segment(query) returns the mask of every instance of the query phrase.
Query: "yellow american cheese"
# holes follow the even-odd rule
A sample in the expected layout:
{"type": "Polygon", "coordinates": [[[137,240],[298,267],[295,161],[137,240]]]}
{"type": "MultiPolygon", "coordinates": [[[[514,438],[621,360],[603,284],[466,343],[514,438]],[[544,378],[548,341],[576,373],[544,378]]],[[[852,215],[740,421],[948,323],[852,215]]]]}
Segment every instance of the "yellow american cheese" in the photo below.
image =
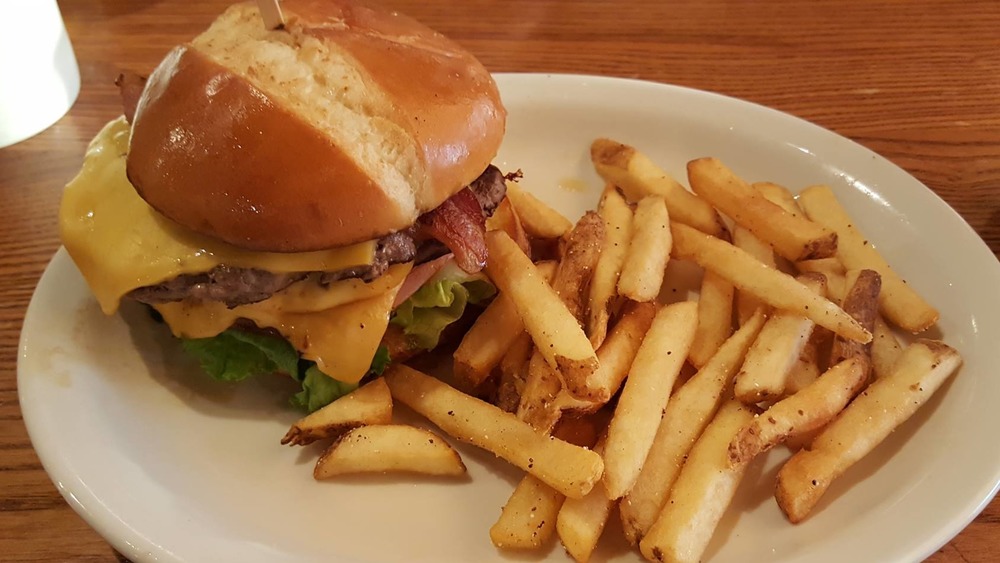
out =
{"type": "Polygon", "coordinates": [[[300,253],[267,253],[246,251],[187,230],[160,215],[142,200],[128,181],[125,171],[125,157],[128,148],[130,129],[123,117],[107,124],[88,147],[82,170],[66,188],[60,208],[60,232],[63,243],[97,298],[104,312],[110,314],[115,312],[122,296],[136,288],[157,284],[182,274],[206,272],[221,264],[237,267],[256,268],[273,272],[331,271],[371,263],[374,255],[375,240],[339,249],[300,253]]]}

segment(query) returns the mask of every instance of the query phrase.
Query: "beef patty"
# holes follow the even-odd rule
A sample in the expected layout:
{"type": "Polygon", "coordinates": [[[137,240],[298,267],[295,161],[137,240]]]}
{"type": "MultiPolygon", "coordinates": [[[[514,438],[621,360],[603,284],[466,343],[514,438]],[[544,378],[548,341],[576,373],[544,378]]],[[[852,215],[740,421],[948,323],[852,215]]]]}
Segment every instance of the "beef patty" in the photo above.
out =
{"type": "MultiPolygon", "coordinates": [[[[422,262],[445,253],[447,249],[437,240],[421,241],[418,248],[413,228],[385,235],[377,241],[373,261],[370,265],[358,266],[331,272],[310,272],[276,273],[253,268],[243,268],[220,265],[207,272],[181,275],[158,284],[134,289],[126,297],[148,304],[153,304],[192,299],[206,301],[221,301],[230,307],[262,301],[292,284],[314,274],[318,274],[320,283],[325,284],[344,279],[358,278],[368,282],[384,274],[390,265],[416,260],[422,262]]],[[[475,196],[486,216],[490,216],[506,194],[505,176],[492,164],[468,186],[475,196]]]]}

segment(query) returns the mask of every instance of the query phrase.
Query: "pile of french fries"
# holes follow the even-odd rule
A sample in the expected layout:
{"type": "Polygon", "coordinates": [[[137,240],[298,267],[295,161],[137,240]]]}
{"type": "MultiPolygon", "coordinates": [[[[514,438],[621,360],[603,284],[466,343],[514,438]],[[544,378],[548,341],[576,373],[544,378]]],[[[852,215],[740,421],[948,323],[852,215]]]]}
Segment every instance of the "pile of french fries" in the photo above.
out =
{"type": "Polygon", "coordinates": [[[793,524],[807,518],[832,482],[872,450],[929,399],[962,363],[958,352],[940,341],[909,337],[905,345],[895,334],[918,334],[936,324],[939,313],[900,278],[859,230],[827,186],[810,186],[796,195],[773,183],[748,183],[714,157],[687,163],[689,190],[634,148],[605,138],[592,143],[591,159],[606,185],[596,208],[573,223],[516,185],[488,223],[488,274],[500,291],[455,349],[451,384],[403,365],[294,424],[282,442],[301,445],[324,439],[333,441],[314,467],[317,480],[348,473],[398,471],[450,476],[466,472],[458,453],[440,435],[392,422],[392,401],[400,401],[452,438],[484,449],[525,471],[488,535],[499,550],[542,549],[555,533],[573,560],[588,561],[616,505],[626,538],[649,561],[699,562],[750,463],[777,445],[788,448],[775,482],[775,503],[793,524]],[[667,304],[661,299],[669,260],[693,261],[704,270],[698,299],[667,304]]]}

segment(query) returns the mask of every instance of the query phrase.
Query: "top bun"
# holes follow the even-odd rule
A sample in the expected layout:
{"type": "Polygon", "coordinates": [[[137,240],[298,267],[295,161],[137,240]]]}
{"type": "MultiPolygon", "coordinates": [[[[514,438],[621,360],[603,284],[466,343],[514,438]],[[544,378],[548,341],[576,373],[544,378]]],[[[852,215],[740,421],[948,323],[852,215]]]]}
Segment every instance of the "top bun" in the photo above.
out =
{"type": "Polygon", "coordinates": [[[412,225],[420,214],[432,209],[480,175],[495,156],[503,136],[506,113],[491,75],[472,55],[442,35],[399,13],[343,0],[283,0],[284,30],[266,30],[254,3],[233,5],[191,43],[174,48],[151,75],[136,110],[127,162],[127,174],[140,195],[163,215],[193,230],[248,250],[295,252],[333,248],[376,238],[412,225]]]}

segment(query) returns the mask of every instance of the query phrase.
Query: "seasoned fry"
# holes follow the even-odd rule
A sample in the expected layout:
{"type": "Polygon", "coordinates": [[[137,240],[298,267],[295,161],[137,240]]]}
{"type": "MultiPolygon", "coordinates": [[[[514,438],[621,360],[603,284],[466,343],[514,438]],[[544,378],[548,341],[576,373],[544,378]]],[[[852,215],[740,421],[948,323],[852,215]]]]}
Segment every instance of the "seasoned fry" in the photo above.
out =
{"type": "Polygon", "coordinates": [[[573,225],[571,221],[550,207],[535,196],[512,183],[508,183],[506,194],[525,231],[533,237],[543,239],[552,239],[559,238],[572,229],[573,225]]]}
{"type": "Polygon", "coordinates": [[[589,314],[587,324],[587,333],[594,348],[598,349],[606,337],[612,299],[616,296],[619,277],[628,251],[628,247],[632,234],[633,213],[621,194],[613,186],[609,186],[602,196],[599,212],[604,222],[605,237],[598,262],[591,280],[589,300],[589,314]]]}
{"type": "Polygon", "coordinates": [[[545,280],[534,265],[505,232],[493,231],[485,234],[490,258],[486,267],[487,273],[503,294],[507,294],[515,306],[528,332],[550,366],[563,374],[585,380],[598,366],[597,357],[581,326],[565,306],[556,292],[545,280]]]}
{"type": "Polygon", "coordinates": [[[607,139],[596,139],[591,146],[591,159],[598,174],[607,182],[622,188],[627,199],[634,202],[650,195],[660,195],[665,199],[668,212],[674,220],[691,226],[701,231],[714,236],[719,236],[725,231],[721,218],[716,210],[704,200],[687,190],[672,177],[653,163],[648,157],[632,147],[607,139]]]}
{"type": "Polygon", "coordinates": [[[738,431],[754,417],[751,408],[733,400],[724,405],[692,448],[673,486],[669,499],[653,526],[639,544],[643,555],[651,561],[690,563],[699,563],[718,524],[731,502],[745,471],[746,465],[731,466],[728,462],[727,453],[728,443],[738,431]]]}
{"type": "MultiPolygon", "coordinates": [[[[559,511],[556,524],[559,537],[566,550],[575,561],[583,563],[589,560],[603,531],[614,503],[607,495],[603,487],[594,487],[588,494],[579,499],[566,499],[559,511]]],[[[605,444],[601,441],[594,446],[594,451],[603,455],[605,444]]]]}
{"type": "Polygon", "coordinates": [[[339,438],[320,456],[314,469],[314,478],[318,480],[345,474],[363,473],[404,472],[446,476],[465,475],[466,468],[459,455],[445,440],[430,431],[406,425],[371,425],[353,429],[339,438]]]}
{"type": "Polygon", "coordinates": [[[486,226],[488,230],[501,230],[507,233],[518,245],[526,255],[531,256],[531,245],[526,232],[509,198],[504,198],[486,221],[486,226]]]}
{"type": "MultiPolygon", "coordinates": [[[[881,279],[878,273],[873,270],[850,271],[847,277],[849,289],[843,300],[843,309],[860,323],[869,333],[874,331],[875,319],[878,315],[878,301],[881,285],[881,279]]],[[[838,335],[834,338],[830,356],[829,365],[833,365],[847,358],[854,357],[864,357],[870,364],[870,357],[871,343],[863,344],[845,339],[838,335]]]]}
{"type": "Polygon", "coordinates": [[[526,380],[520,395],[520,401],[516,412],[517,418],[527,423],[540,432],[549,433],[557,423],[561,415],[561,409],[559,404],[556,400],[563,388],[563,384],[558,374],[545,361],[540,352],[536,349],[533,353],[528,363],[526,380]]]}
{"type": "Polygon", "coordinates": [[[685,225],[675,223],[671,225],[674,238],[674,252],[678,258],[693,260],[706,269],[712,270],[731,283],[738,289],[752,294],[775,308],[798,313],[812,320],[816,323],[848,338],[864,343],[871,341],[871,334],[837,305],[817,295],[790,276],[759,262],[745,252],[724,241],[706,235],[685,225]]]}
{"type": "Polygon", "coordinates": [[[870,241],[861,234],[850,217],[827,186],[814,186],[804,190],[799,197],[799,203],[811,220],[824,225],[838,233],[839,241],[837,256],[847,269],[873,269],[881,275],[883,288],[880,299],[880,309],[885,318],[900,327],[913,333],[919,333],[934,325],[939,317],[939,312],[925,300],[892,269],[870,241]]]}
{"type": "Polygon", "coordinates": [[[767,200],[779,206],[788,213],[794,215],[802,215],[803,213],[801,209],[798,205],[793,194],[786,187],[770,182],[756,182],[751,186],[762,195],[767,200]]]}
{"type": "Polygon", "coordinates": [[[596,212],[588,211],[581,218],[567,236],[562,259],[558,265],[551,285],[573,316],[581,322],[586,316],[587,300],[591,278],[599,258],[605,235],[603,219],[596,212]]]}
{"type": "Polygon", "coordinates": [[[864,357],[856,356],[842,361],[822,374],[817,380],[795,394],[776,403],[739,432],[730,445],[729,452],[731,464],[746,464],[762,453],[792,437],[804,434],[823,427],[836,417],[854,396],[862,383],[867,379],[868,366],[864,357]]]}
{"type": "Polygon", "coordinates": [[[620,512],[625,534],[630,543],[636,545],[656,520],[689,450],[718,409],[728,388],[746,353],[765,321],[764,311],[760,311],[723,344],[709,362],[671,397],[639,476],[631,490],[620,502],[620,512]]]}
{"type": "Polygon", "coordinates": [[[656,196],[647,196],[638,203],[634,214],[631,239],[618,283],[618,293],[637,302],[653,301],[659,295],[672,245],[667,208],[662,197],[656,196]]]}
{"type": "Polygon", "coordinates": [[[796,393],[817,379],[821,372],[818,360],[819,351],[818,350],[819,339],[815,328],[813,332],[800,353],[799,357],[790,369],[785,382],[785,395],[791,395],[796,393]]]}
{"type": "Polygon", "coordinates": [[[387,424],[391,422],[392,414],[392,397],[383,379],[376,379],[299,420],[290,428],[281,441],[281,445],[306,445],[318,440],[335,437],[353,428],[366,425],[387,424]]]}
{"type": "MultiPolygon", "coordinates": [[[[774,252],[770,245],[762,241],[747,229],[738,225],[732,231],[732,245],[742,249],[761,262],[772,268],[776,268],[776,264],[774,252]]],[[[738,322],[742,325],[762,304],[759,300],[751,295],[741,291],[736,294],[735,301],[738,322]]]]}
{"type": "Polygon", "coordinates": [[[473,389],[482,383],[499,363],[504,355],[524,331],[524,326],[512,301],[506,294],[500,293],[487,307],[465,335],[453,355],[455,376],[466,383],[473,389]]]}
{"type": "Polygon", "coordinates": [[[436,379],[403,365],[392,364],[384,376],[394,397],[435,424],[452,437],[485,449],[519,467],[569,497],[580,498],[592,489],[603,475],[603,462],[600,456],[589,450],[572,445],[539,432],[513,415],[485,402],[462,393],[436,379]]]}
{"type": "Polygon", "coordinates": [[[792,523],[797,523],[805,519],[833,481],[869,453],[931,397],[962,363],[959,353],[942,342],[930,340],[918,340],[904,351],[891,374],[875,381],[848,406],[812,443],[810,449],[797,452],[779,471],[775,495],[778,505],[792,523]]]}
{"type": "Polygon", "coordinates": [[[885,321],[878,315],[875,319],[871,352],[873,373],[875,378],[881,378],[891,373],[894,365],[903,351],[901,344],[885,321]]]}
{"type": "Polygon", "coordinates": [[[837,249],[837,232],[815,223],[802,216],[791,214],[768,200],[717,159],[713,158],[701,158],[688,163],[688,177],[693,191],[736,222],[773,247],[775,252],[786,259],[794,261],[833,256],[837,249]]]}
{"type": "Polygon", "coordinates": [[[526,382],[529,360],[533,353],[534,347],[529,334],[523,331],[503,356],[499,364],[500,375],[497,390],[497,398],[496,405],[504,411],[514,413],[518,410],[521,394],[526,382]]]}
{"type": "Polygon", "coordinates": [[[497,522],[490,529],[490,537],[495,547],[503,549],[536,549],[542,546],[551,536],[556,527],[556,520],[566,497],[529,473],[523,477],[506,503],[497,522]]]}
{"type": "Polygon", "coordinates": [[[573,390],[575,396],[585,396],[588,400],[601,404],[607,403],[620,387],[650,326],[657,311],[657,306],[652,303],[644,303],[628,302],[623,308],[622,316],[615,324],[597,353],[600,365],[591,377],[585,388],[573,390]]]}
{"type": "MultiPolygon", "coordinates": [[[[768,319],[748,353],[741,369],[735,377],[734,392],[737,399],[746,404],[754,404],[779,397],[784,393],[788,376],[793,367],[799,359],[805,345],[813,332],[814,322],[796,313],[777,312],[768,319]]],[[[825,278],[818,274],[803,274],[796,279],[820,296],[825,295],[825,278]]]]}
{"type": "Polygon", "coordinates": [[[635,357],[609,426],[604,456],[605,466],[604,485],[610,498],[618,499],[631,489],[637,478],[654,439],[676,379],[686,359],[697,325],[697,304],[691,300],[664,307],[658,312],[635,357]]]}
{"type": "Polygon", "coordinates": [[[698,328],[689,353],[689,361],[697,368],[702,367],[715,353],[721,345],[733,332],[732,316],[735,290],[732,284],[710,270],[706,270],[703,277],[698,302],[698,328]]]}
{"type": "Polygon", "coordinates": [[[825,276],[827,281],[827,291],[829,299],[839,304],[842,303],[847,290],[845,277],[846,271],[838,258],[833,258],[799,261],[795,265],[799,272],[806,273],[812,272],[821,274],[825,276]]]}

